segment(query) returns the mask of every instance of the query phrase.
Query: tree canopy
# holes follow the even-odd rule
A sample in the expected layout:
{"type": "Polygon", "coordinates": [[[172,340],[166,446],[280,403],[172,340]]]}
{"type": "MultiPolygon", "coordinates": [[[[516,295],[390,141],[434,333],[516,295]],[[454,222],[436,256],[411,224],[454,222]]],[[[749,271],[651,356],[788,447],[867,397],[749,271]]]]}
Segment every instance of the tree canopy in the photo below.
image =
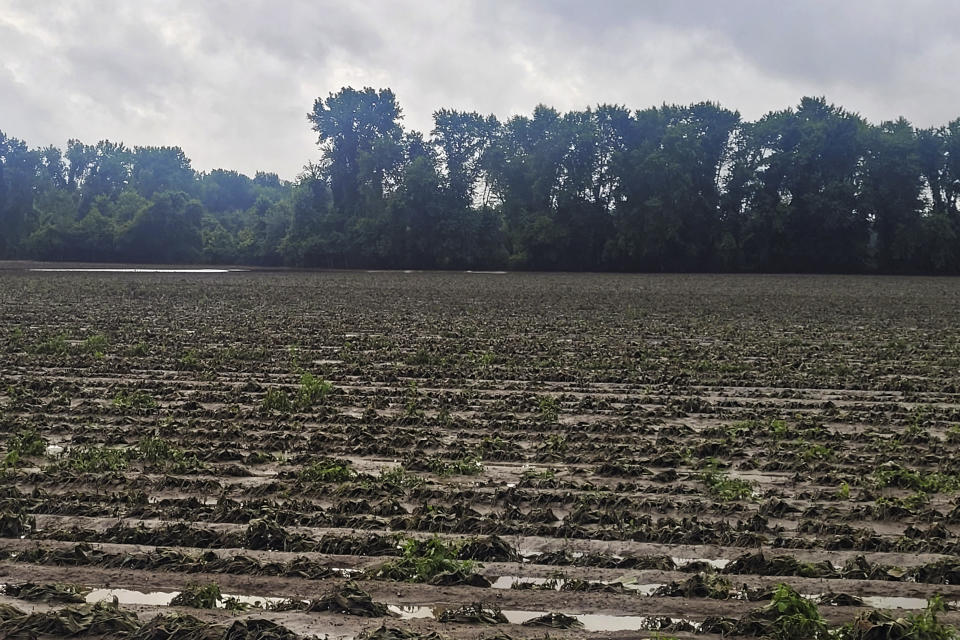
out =
{"type": "Polygon", "coordinates": [[[90,145],[71,138],[64,148],[35,148],[0,131],[0,258],[85,261],[200,262],[342,268],[496,268],[558,270],[907,273],[960,273],[960,118],[941,127],[918,129],[902,118],[874,124],[821,98],[804,97],[796,108],[772,112],[753,122],[713,102],[638,109],[606,104],[565,114],[545,105],[505,121],[481,113],[438,109],[429,135],[403,128],[401,108],[391,90],[345,88],[317,100],[306,118],[317,136],[320,154],[292,183],[265,172],[251,177],[226,169],[198,173],[180,147],[130,147],[106,139],[90,145]]]}

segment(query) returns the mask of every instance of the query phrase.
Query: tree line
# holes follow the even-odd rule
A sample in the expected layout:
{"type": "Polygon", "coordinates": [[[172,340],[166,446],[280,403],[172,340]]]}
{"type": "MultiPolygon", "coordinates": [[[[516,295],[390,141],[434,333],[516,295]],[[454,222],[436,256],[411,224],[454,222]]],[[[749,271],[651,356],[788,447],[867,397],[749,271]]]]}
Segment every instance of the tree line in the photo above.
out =
{"type": "Polygon", "coordinates": [[[618,104],[562,113],[544,105],[504,121],[477,113],[442,109],[435,111],[430,135],[404,129],[401,110],[392,91],[346,88],[316,101],[307,118],[318,138],[320,154],[293,182],[260,171],[252,178],[231,170],[195,171],[180,147],[132,147],[104,140],[94,145],[71,139],[65,148],[32,148],[0,131],[0,258],[173,263],[202,262],[337,268],[491,268],[561,270],[889,273],[960,273],[960,118],[942,127],[920,129],[902,118],[876,125],[821,98],[804,97],[796,108],[774,111],[753,122],[717,104],[670,105],[634,111],[618,104]]]}

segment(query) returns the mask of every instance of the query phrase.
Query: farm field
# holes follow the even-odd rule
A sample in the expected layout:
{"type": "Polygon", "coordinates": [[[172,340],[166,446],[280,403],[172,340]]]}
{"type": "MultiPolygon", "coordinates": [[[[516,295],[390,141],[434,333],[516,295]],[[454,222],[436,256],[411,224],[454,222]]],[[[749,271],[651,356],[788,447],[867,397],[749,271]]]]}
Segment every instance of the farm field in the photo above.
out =
{"type": "Polygon", "coordinates": [[[913,624],[960,624],[960,406],[960,279],[886,277],[333,272],[132,273],[40,272],[0,265],[0,585],[0,637],[62,637],[78,630],[109,637],[262,638],[623,638],[818,637],[852,622],[842,638],[898,638],[913,624]]]}

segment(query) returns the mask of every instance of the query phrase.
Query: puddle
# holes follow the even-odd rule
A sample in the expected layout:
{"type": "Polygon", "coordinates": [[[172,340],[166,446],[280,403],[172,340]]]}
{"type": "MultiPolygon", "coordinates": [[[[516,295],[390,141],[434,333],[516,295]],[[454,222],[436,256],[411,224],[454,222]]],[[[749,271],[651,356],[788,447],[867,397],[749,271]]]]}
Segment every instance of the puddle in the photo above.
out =
{"type": "Polygon", "coordinates": [[[400,273],[407,274],[420,273],[416,270],[402,270],[380,269],[368,269],[365,273],[384,273],[389,274],[400,273]]]}
{"type": "Polygon", "coordinates": [[[121,589],[94,589],[86,597],[86,603],[93,603],[106,600],[112,600],[115,596],[120,604],[154,605],[157,606],[169,606],[170,602],[180,593],[179,591],[167,592],[142,592],[133,590],[121,589]]]}
{"type": "Polygon", "coordinates": [[[443,607],[410,606],[388,605],[388,610],[393,613],[398,615],[402,620],[417,619],[421,619],[425,618],[430,619],[438,617],[443,610],[443,607]]]}
{"type": "MultiPolygon", "coordinates": [[[[930,604],[926,598],[887,596],[861,596],[865,607],[869,607],[875,609],[883,609],[887,610],[894,609],[923,610],[930,604]]],[[[960,607],[960,601],[951,601],[945,603],[950,607],[960,607]]],[[[818,594],[816,595],[803,595],[809,599],[816,599],[825,594],[818,594]]]]}
{"type": "MultiPolygon", "coordinates": [[[[578,614],[573,616],[584,624],[584,631],[623,631],[648,630],[654,618],[646,616],[619,616],[596,614],[578,614]]],[[[672,618],[674,623],[685,622],[699,630],[701,624],[694,621],[677,618],[672,618]]]]}
{"type": "Polygon", "coordinates": [[[466,273],[471,274],[486,274],[499,275],[503,275],[507,273],[506,271],[495,271],[473,270],[467,270],[466,273]]]}
{"type": "MultiPolygon", "coordinates": [[[[511,589],[515,583],[541,585],[547,583],[550,579],[544,578],[513,576],[500,576],[492,583],[491,587],[497,589],[511,589]]],[[[558,590],[565,581],[559,578],[556,582],[558,590]]]]}
{"type": "MultiPolygon", "coordinates": [[[[555,590],[560,590],[566,581],[561,578],[544,578],[517,576],[500,576],[493,581],[491,587],[495,589],[513,589],[515,584],[522,584],[543,585],[549,582],[555,583],[555,590]]],[[[649,596],[665,583],[657,583],[637,584],[639,583],[620,580],[614,581],[588,581],[594,584],[605,584],[620,583],[626,589],[643,596],[649,596]]]]}
{"type": "Polygon", "coordinates": [[[707,563],[713,567],[722,570],[732,561],[728,559],[690,558],[671,557],[671,559],[679,568],[695,562],[703,562],[707,563]]]}
{"type": "Polygon", "coordinates": [[[49,456],[55,456],[60,454],[64,452],[64,447],[59,445],[48,445],[45,450],[45,454],[49,456]]]}
{"type": "MultiPolygon", "coordinates": [[[[620,616],[601,614],[568,614],[580,621],[584,625],[582,631],[639,631],[648,630],[654,618],[646,616],[620,616]]],[[[438,618],[445,607],[409,606],[401,606],[389,605],[387,609],[399,615],[401,619],[409,619],[438,618]]],[[[545,611],[503,609],[502,613],[507,619],[509,623],[520,624],[549,613],[545,611]]],[[[698,629],[701,624],[690,620],[674,619],[675,622],[687,622],[698,629]]]]}
{"type": "MultiPolygon", "coordinates": [[[[536,556],[546,552],[535,550],[521,548],[517,550],[523,562],[530,562],[532,557],[536,556]]],[[[575,560],[585,557],[586,553],[582,551],[569,551],[570,557],[575,560]]],[[[622,556],[616,554],[608,556],[613,559],[618,560],[623,560],[622,556]]],[[[562,517],[560,521],[564,521],[562,517]]]]}
{"type": "MultiPolygon", "coordinates": [[[[437,619],[446,607],[410,606],[404,606],[388,605],[388,609],[393,612],[398,614],[402,620],[417,619],[437,619]]],[[[501,611],[510,623],[519,624],[547,613],[546,611],[514,610],[503,610],[501,611]]]]}
{"type": "MultiPolygon", "coordinates": [[[[159,592],[143,592],[126,589],[95,589],[86,596],[86,602],[91,603],[116,598],[120,604],[135,605],[168,606],[180,591],[159,592]]],[[[646,616],[621,616],[601,614],[568,614],[582,622],[584,631],[638,631],[647,630],[653,618],[646,616]]],[[[420,619],[437,619],[445,607],[388,605],[388,610],[397,615],[401,620],[420,619]]],[[[288,598],[245,595],[223,594],[223,598],[233,598],[247,605],[261,608],[266,604],[286,601],[288,598]]],[[[539,616],[547,615],[547,611],[505,609],[501,611],[511,624],[521,624],[539,616]]],[[[904,601],[904,607],[916,601],[926,604],[924,599],[904,598],[876,598],[875,600],[884,601],[890,608],[890,601],[904,601]]],[[[660,585],[634,585],[638,589],[655,588],[660,585]]],[[[545,579],[525,578],[522,580],[534,582],[545,579]]],[[[699,623],[685,620],[696,627],[700,627],[699,623]]],[[[508,576],[497,581],[515,579],[508,576]]]]}
{"type": "Polygon", "coordinates": [[[925,598],[898,597],[870,596],[863,596],[864,605],[874,608],[881,609],[926,609],[928,602],[925,598]]]}
{"type": "Polygon", "coordinates": [[[624,588],[635,592],[644,596],[651,596],[657,589],[666,585],[662,583],[639,584],[635,583],[623,583],[624,588]]]}
{"type": "MultiPolygon", "coordinates": [[[[106,600],[111,600],[115,597],[119,604],[135,605],[169,606],[175,597],[181,593],[179,591],[161,592],[143,592],[125,589],[94,589],[86,597],[86,603],[93,603],[106,600]]],[[[222,607],[222,601],[226,599],[231,598],[253,607],[261,608],[268,603],[277,603],[285,601],[289,598],[248,595],[228,594],[222,594],[222,599],[217,607],[222,607]]]]}
{"type": "Polygon", "coordinates": [[[223,594],[223,599],[232,598],[240,602],[253,607],[261,608],[268,603],[275,603],[285,602],[291,598],[262,596],[254,596],[231,594],[223,594]]]}
{"type": "Polygon", "coordinates": [[[509,622],[513,624],[521,624],[534,618],[548,614],[550,612],[544,611],[516,610],[502,610],[502,612],[509,622]]]}
{"type": "Polygon", "coordinates": [[[26,270],[34,272],[92,272],[115,273],[220,273],[239,272],[248,271],[244,269],[219,269],[213,268],[191,269],[169,269],[147,268],[32,268],[26,270]]]}

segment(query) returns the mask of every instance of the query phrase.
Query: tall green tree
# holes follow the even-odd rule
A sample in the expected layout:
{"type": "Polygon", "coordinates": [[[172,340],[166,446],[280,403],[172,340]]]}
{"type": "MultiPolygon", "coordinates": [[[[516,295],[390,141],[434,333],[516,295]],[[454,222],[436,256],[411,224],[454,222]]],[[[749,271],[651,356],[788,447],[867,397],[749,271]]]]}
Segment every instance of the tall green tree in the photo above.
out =
{"type": "Polygon", "coordinates": [[[608,245],[607,256],[618,268],[659,271],[706,270],[718,267],[716,254],[721,232],[721,172],[730,150],[731,135],[739,122],[739,115],[711,103],[703,103],[685,107],[666,105],[637,112],[625,127],[622,149],[611,156],[611,165],[616,176],[617,206],[615,212],[617,228],[616,238],[608,245]]]}
{"type": "Polygon", "coordinates": [[[318,142],[328,163],[333,206],[344,216],[359,216],[382,206],[384,194],[402,161],[402,129],[400,125],[401,112],[394,95],[389,89],[375,90],[369,87],[358,91],[348,86],[335,94],[330,94],[324,101],[318,98],[307,117],[319,137],[318,142]]]}
{"type": "Polygon", "coordinates": [[[744,169],[755,176],[743,207],[748,211],[743,248],[748,269],[768,271],[853,272],[864,270],[869,254],[869,222],[865,211],[858,204],[859,169],[864,150],[866,125],[860,117],[828,103],[822,98],[803,98],[798,108],[768,114],[749,127],[744,143],[754,148],[739,157],[753,160],[755,164],[744,169]]]}
{"type": "Polygon", "coordinates": [[[940,127],[916,130],[904,119],[873,125],[822,98],[803,98],[796,108],[773,112],[751,123],[717,104],[667,105],[634,111],[616,104],[562,113],[545,105],[503,122],[472,112],[437,109],[430,138],[402,128],[400,108],[391,90],[345,88],[316,101],[309,117],[323,154],[291,184],[272,173],[257,172],[253,178],[225,169],[198,174],[179,147],[135,147],[108,141],[90,145],[71,139],[63,151],[53,146],[35,149],[0,132],[0,257],[87,260],[209,261],[327,267],[482,268],[660,271],[763,271],[960,273],[960,118],[940,127]]]}
{"type": "Polygon", "coordinates": [[[541,104],[534,109],[533,117],[515,116],[505,123],[488,153],[486,162],[493,190],[499,201],[504,221],[504,230],[508,242],[509,262],[514,267],[541,269],[556,269],[561,264],[569,231],[558,219],[556,214],[564,160],[571,143],[569,128],[565,127],[560,112],[541,104]]]}
{"type": "Polygon", "coordinates": [[[343,265],[344,251],[342,229],[338,229],[331,215],[331,198],[329,186],[323,175],[322,167],[309,164],[301,174],[297,184],[293,189],[291,201],[292,213],[289,227],[281,247],[286,263],[304,266],[338,267],[343,265]]]}
{"type": "Polygon", "coordinates": [[[860,195],[860,205],[872,220],[875,243],[876,268],[884,272],[915,272],[924,269],[922,230],[925,201],[923,195],[924,187],[920,140],[909,122],[901,118],[868,129],[862,171],[862,191],[860,195]]]}
{"type": "Polygon", "coordinates": [[[442,109],[433,113],[434,127],[431,135],[440,152],[443,164],[444,182],[444,192],[448,206],[458,211],[465,211],[474,205],[483,172],[483,156],[493,141],[500,125],[496,118],[492,115],[486,117],[476,112],[466,112],[442,109]]]}
{"type": "Polygon", "coordinates": [[[155,194],[150,203],[138,211],[134,216],[119,232],[117,239],[117,249],[123,259],[138,262],[167,263],[179,263],[199,261],[202,257],[202,239],[201,230],[202,206],[198,200],[191,200],[182,192],[168,192],[155,194]]]}
{"type": "Polygon", "coordinates": [[[0,130],[0,230],[0,256],[9,258],[17,255],[19,244],[26,235],[33,212],[34,190],[37,180],[38,153],[30,150],[23,141],[7,136],[0,130]]]}
{"type": "Polygon", "coordinates": [[[251,207],[257,199],[257,189],[252,179],[236,171],[217,169],[199,176],[199,186],[200,198],[207,210],[214,213],[224,213],[230,211],[245,210],[251,207]]]}
{"type": "Polygon", "coordinates": [[[180,191],[194,196],[198,191],[197,177],[191,166],[190,161],[180,147],[147,147],[135,147],[129,157],[130,165],[130,186],[138,192],[148,197],[162,191],[180,191]]]}

